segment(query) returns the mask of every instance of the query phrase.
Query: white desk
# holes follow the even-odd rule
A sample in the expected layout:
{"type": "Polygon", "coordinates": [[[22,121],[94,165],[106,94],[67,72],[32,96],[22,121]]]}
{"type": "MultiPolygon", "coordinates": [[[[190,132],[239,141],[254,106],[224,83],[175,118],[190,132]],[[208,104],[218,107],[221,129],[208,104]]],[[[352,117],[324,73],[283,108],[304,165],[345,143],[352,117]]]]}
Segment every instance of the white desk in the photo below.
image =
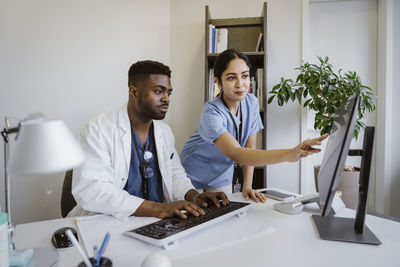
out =
{"type": "MultiPolygon", "coordinates": [[[[313,223],[310,213],[304,212],[298,215],[289,215],[278,212],[272,209],[274,200],[268,199],[266,204],[254,204],[248,209],[247,219],[273,227],[275,231],[212,250],[204,250],[197,253],[184,253],[179,257],[171,258],[173,267],[200,266],[289,266],[322,266],[326,267],[333,266],[383,266],[387,267],[394,266],[398,267],[400,263],[400,223],[378,217],[367,215],[366,224],[383,243],[379,246],[358,244],[320,240],[318,233],[313,223]]],[[[50,239],[53,232],[60,227],[69,226],[76,227],[73,219],[69,218],[17,225],[14,237],[14,241],[17,248],[39,247],[52,247],[50,239]]],[[[118,242],[110,242],[107,256],[113,259],[114,267],[138,266],[144,257],[143,250],[153,251],[159,249],[137,240],[126,237],[121,234],[118,242]],[[117,255],[120,250],[114,246],[123,246],[124,255],[117,255]]],[[[76,266],[81,260],[77,250],[75,248],[59,251],[59,261],[58,266],[76,266]]],[[[354,211],[346,209],[340,213],[340,217],[353,217],[354,211]]],[[[174,249],[180,251],[184,250],[184,243],[174,249]]],[[[234,200],[239,200],[241,195],[230,198],[234,200]]],[[[200,235],[207,235],[207,230],[203,230],[200,235]]],[[[183,242],[191,242],[190,237],[183,242]]]]}

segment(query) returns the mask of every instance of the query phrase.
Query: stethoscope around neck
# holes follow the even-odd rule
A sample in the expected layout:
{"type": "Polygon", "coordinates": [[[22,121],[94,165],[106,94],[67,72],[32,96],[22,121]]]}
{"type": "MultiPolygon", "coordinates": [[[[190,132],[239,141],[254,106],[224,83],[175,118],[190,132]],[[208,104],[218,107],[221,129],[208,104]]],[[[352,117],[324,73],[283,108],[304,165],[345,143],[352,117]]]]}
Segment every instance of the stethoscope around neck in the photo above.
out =
{"type": "Polygon", "coordinates": [[[231,111],[230,111],[228,106],[223,97],[223,91],[221,91],[218,96],[221,100],[224,105],[228,110],[228,112],[234,125],[235,129],[236,136],[235,137],[240,146],[241,146],[242,134],[242,112],[241,103],[240,101],[239,108],[239,115],[240,119],[239,123],[239,127],[238,127],[234,118],[231,111]]]}

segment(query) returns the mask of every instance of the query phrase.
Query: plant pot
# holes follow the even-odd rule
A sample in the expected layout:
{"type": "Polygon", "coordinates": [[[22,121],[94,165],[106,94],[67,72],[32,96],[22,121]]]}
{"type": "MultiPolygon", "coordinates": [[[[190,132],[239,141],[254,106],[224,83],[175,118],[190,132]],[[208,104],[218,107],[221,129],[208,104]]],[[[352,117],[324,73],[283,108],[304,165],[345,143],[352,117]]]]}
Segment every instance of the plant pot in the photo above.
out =
{"type": "MultiPolygon", "coordinates": [[[[359,180],[360,170],[358,167],[354,167],[354,170],[350,171],[345,170],[342,172],[342,176],[337,189],[342,192],[342,199],[345,204],[347,208],[353,209],[357,208],[358,197],[359,185],[359,180]]],[[[314,176],[316,191],[319,192],[318,185],[318,173],[321,165],[315,165],[314,168],[314,176]]]]}

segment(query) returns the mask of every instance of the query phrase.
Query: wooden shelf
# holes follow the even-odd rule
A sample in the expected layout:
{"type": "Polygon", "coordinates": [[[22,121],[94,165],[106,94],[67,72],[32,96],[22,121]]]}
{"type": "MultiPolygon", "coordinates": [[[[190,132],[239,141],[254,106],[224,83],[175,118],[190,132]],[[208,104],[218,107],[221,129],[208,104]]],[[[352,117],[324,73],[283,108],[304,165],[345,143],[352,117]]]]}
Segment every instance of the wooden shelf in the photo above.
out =
{"type": "MultiPolygon", "coordinates": [[[[231,18],[219,19],[212,19],[208,6],[205,7],[205,101],[209,101],[210,95],[214,93],[209,87],[213,85],[213,78],[212,69],[215,61],[219,54],[217,53],[209,53],[210,25],[214,25],[216,29],[221,28],[227,29],[228,33],[228,48],[234,48],[244,53],[249,58],[251,65],[251,76],[254,76],[257,69],[263,69],[263,76],[261,88],[263,97],[260,101],[264,107],[260,107],[260,114],[264,127],[262,134],[262,149],[267,149],[267,138],[266,134],[267,122],[267,92],[266,88],[267,80],[267,29],[266,25],[267,19],[267,5],[266,1],[263,5],[260,17],[231,18]],[[257,42],[262,33],[262,47],[264,51],[256,52],[257,42]]],[[[253,188],[263,188],[267,186],[267,173],[265,165],[254,169],[253,184],[253,188]]],[[[235,167],[233,181],[234,183],[237,178],[242,184],[243,178],[241,167],[235,167]]]]}
{"type": "Polygon", "coordinates": [[[210,20],[210,24],[212,24],[217,27],[224,27],[251,26],[261,26],[262,24],[262,17],[248,17],[246,18],[237,18],[217,19],[212,19],[210,20]]]}

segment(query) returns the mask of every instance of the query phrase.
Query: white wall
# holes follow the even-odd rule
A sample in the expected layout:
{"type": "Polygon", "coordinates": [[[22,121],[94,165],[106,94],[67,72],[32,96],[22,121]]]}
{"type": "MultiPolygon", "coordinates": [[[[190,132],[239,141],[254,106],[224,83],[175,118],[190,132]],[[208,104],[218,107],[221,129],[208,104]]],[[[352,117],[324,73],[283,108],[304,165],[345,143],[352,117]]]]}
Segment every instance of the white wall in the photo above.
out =
{"type": "MultiPolygon", "coordinates": [[[[200,0],[171,0],[171,64],[174,74],[173,80],[174,92],[171,107],[171,123],[176,139],[176,145],[179,152],[184,143],[195,130],[199,121],[199,117],[204,103],[204,60],[205,5],[209,5],[211,18],[224,18],[261,16],[264,0],[253,0],[249,1],[229,0],[210,1],[200,0]]],[[[268,4],[267,22],[268,26],[267,46],[268,52],[267,88],[269,89],[280,80],[281,75],[295,75],[294,68],[300,64],[300,0],[270,0],[268,4]]],[[[292,147],[298,144],[300,127],[299,106],[295,104],[282,107],[273,104],[268,107],[267,133],[268,137],[267,146],[271,149],[292,147]],[[284,139],[281,134],[284,130],[286,134],[284,139]]],[[[268,167],[268,185],[281,187],[295,192],[299,192],[299,163],[284,163],[268,167]],[[281,173],[285,173],[284,178],[281,173]]]]}
{"type": "MultiPolygon", "coordinates": [[[[367,1],[310,1],[309,8],[309,23],[308,27],[309,36],[307,54],[305,60],[315,63],[319,62],[315,56],[329,57],[329,61],[334,67],[335,72],[342,68],[344,72],[351,71],[356,71],[364,84],[372,88],[373,92],[377,92],[377,0],[369,0],[367,1]]],[[[313,176],[313,165],[322,163],[323,152],[313,157],[305,160],[306,164],[302,166],[305,170],[303,180],[313,176]]],[[[318,133],[313,130],[313,122],[314,114],[309,112],[303,119],[307,120],[306,138],[312,138],[316,137],[318,133]]],[[[374,202],[375,161],[373,156],[371,176],[371,186],[370,203],[374,202]]],[[[376,112],[367,114],[365,123],[372,126],[376,126],[376,112]]],[[[361,132],[357,141],[352,141],[351,148],[362,148],[363,136],[363,132],[361,132]]],[[[360,166],[360,157],[348,157],[346,163],[350,165],[360,166]]],[[[313,180],[309,181],[304,189],[308,193],[315,189],[313,180]]],[[[372,204],[370,204],[370,208],[373,209],[372,204]]]]}
{"type": "MultiPolygon", "coordinates": [[[[33,111],[40,111],[52,118],[58,118],[66,121],[77,137],[80,128],[85,122],[99,113],[116,107],[127,101],[128,94],[127,81],[127,73],[130,65],[140,59],[153,59],[170,64],[170,2],[161,0],[136,1],[128,0],[111,1],[105,0],[66,1],[38,0],[34,1],[26,0],[0,0],[0,108],[1,128],[3,128],[3,119],[5,115],[20,118],[33,111]]],[[[60,217],[60,194],[63,174],[57,174],[49,177],[12,177],[12,212],[14,224],[60,217]]],[[[1,195],[4,196],[3,175],[3,153],[0,153],[0,180],[1,195]]],[[[0,205],[4,207],[3,197],[0,205]]]]}
{"type": "MultiPolygon", "coordinates": [[[[390,210],[390,214],[393,216],[400,217],[400,206],[397,204],[400,203],[400,158],[398,154],[400,150],[400,141],[398,137],[400,132],[400,120],[398,114],[400,114],[400,105],[394,104],[391,112],[394,116],[392,127],[392,140],[393,144],[391,160],[392,160],[392,173],[390,210]]],[[[393,32],[393,46],[394,50],[393,61],[393,99],[396,101],[400,99],[400,30],[400,1],[393,1],[393,16],[394,14],[393,23],[394,27],[393,32]]]]}

